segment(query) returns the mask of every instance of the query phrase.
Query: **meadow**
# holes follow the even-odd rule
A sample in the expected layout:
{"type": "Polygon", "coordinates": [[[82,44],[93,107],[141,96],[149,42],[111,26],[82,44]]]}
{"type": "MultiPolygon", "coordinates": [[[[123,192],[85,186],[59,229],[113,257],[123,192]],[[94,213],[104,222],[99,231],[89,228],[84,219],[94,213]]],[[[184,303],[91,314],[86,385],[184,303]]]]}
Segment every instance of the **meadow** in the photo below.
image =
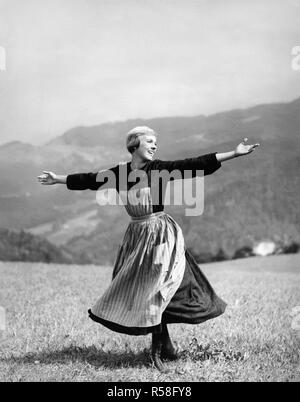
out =
{"type": "Polygon", "coordinates": [[[0,381],[210,381],[278,381],[283,382],[300,380],[300,332],[294,325],[293,308],[300,306],[300,254],[234,260],[200,265],[217,293],[229,304],[224,315],[199,325],[176,324],[170,325],[170,333],[180,350],[180,360],[166,363],[169,373],[161,374],[153,367],[150,357],[150,336],[133,337],[112,332],[88,319],[87,310],[104,290],[111,279],[112,267],[91,265],[83,266],[12,262],[0,262],[0,305],[6,310],[6,328],[0,332],[0,381]]]}

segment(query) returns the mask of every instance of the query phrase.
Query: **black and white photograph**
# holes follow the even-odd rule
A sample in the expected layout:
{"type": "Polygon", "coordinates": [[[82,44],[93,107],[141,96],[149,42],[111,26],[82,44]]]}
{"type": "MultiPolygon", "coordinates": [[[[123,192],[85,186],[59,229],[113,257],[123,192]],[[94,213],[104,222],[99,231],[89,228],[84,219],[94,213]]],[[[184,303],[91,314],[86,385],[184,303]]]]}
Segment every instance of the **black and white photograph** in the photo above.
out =
{"type": "Polygon", "coordinates": [[[187,398],[197,395],[195,386],[205,382],[300,382],[300,376],[300,57],[300,1],[294,0],[0,0],[0,382],[94,382],[107,384],[98,394],[110,399],[187,398]]]}

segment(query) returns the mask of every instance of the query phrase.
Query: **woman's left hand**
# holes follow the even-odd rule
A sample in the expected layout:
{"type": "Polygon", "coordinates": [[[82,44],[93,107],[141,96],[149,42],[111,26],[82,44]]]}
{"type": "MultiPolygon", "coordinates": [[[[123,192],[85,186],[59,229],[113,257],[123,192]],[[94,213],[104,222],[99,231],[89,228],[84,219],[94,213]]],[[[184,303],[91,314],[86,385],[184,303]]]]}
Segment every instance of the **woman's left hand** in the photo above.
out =
{"type": "Polygon", "coordinates": [[[258,143],[252,145],[248,145],[245,143],[249,140],[247,138],[243,138],[245,139],[236,147],[235,152],[235,156],[247,155],[248,154],[254,151],[254,149],[261,145],[258,143]]]}

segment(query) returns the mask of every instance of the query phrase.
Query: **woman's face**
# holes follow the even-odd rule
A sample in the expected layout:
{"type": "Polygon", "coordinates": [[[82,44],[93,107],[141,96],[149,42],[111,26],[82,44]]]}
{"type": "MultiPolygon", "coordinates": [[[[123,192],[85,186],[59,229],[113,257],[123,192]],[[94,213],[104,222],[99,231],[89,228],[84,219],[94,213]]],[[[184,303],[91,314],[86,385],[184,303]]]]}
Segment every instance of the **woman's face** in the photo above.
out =
{"type": "Polygon", "coordinates": [[[153,157],[157,149],[157,141],[156,136],[146,134],[139,137],[140,143],[139,147],[135,150],[135,153],[140,156],[142,160],[152,160],[153,157]]]}

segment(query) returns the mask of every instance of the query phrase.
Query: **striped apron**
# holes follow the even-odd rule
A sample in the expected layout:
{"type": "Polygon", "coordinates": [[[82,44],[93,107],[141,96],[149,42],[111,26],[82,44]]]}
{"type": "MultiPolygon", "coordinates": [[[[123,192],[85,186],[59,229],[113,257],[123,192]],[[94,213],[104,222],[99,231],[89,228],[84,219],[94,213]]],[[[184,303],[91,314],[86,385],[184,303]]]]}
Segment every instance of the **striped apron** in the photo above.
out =
{"type": "Polygon", "coordinates": [[[93,317],[126,327],[144,328],[156,326],[161,323],[162,314],[179,287],[184,275],[186,261],[185,254],[185,244],[181,228],[168,214],[161,212],[153,213],[151,201],[150,188],[139,190],[143,192],[138,194],[141,201],[138,205],[131,200],[134,194],[131,190],[126,196],[127,200],[125,207],[131,218],[122,242],[118,250],[113,270],[112,282],[90,311],[93,317]]]}

